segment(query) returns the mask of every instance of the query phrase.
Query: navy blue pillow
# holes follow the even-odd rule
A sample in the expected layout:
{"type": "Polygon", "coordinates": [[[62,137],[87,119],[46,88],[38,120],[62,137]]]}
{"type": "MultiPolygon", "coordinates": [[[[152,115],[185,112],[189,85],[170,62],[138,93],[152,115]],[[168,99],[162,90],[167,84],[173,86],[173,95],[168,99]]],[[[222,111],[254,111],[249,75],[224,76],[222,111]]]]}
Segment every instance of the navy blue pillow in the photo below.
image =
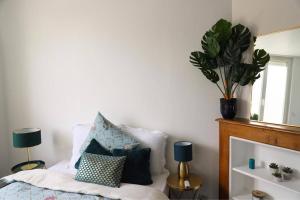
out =
{"type": "Polygon", "coordinates": [[[140,148],[136,148],[131,150],[119,149],[113,149],[113,156],[126,156],[126,160],[125,162],[121,180],[121,182],[126,183],[138,184],[143,185],[149,185],[153,183],[151,176],[150,167],[150,156],[151,150],[150,148],[138,149],[140,148]]]}
{"type": "MultiPolygon", "coordinates": [[[[111,152],[107,150],[103,147],[94,139],[92,139],[90,143],[86,149],[85,152],[88,153],[102,155],[112,156],[112,153],[111,152]]],[[[78,169],[80,164],[81,158],[81,156],[77,162],[76,161],[75,168],[78,169]]]]}

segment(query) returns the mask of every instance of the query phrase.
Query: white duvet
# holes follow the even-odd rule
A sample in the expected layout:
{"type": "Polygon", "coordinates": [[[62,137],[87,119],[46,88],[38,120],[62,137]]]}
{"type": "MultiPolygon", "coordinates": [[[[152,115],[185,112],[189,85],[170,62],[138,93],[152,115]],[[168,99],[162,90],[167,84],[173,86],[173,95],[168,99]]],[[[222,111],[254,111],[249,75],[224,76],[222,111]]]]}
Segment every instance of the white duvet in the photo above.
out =
{"type": "Polygon", "coordinates": [[[38,187],[45,188],[53,190],[58,190],[68,192],[80,193],[94,195],[99,195],[105,197],[114,199],[131,200],[139,200],[143,199],[148,200],[166,200],[168,199],[165,194],[158,190],[150,187],[146,186],[131,184],[127,184],[123,185],[119,188],[114,188],[95,184],[80,182],[74,180],[74,175],[53,171],[42,169],[35,169],[37,170],[23,171],[6,177],[6,179],[24,182],[38,187]]]}

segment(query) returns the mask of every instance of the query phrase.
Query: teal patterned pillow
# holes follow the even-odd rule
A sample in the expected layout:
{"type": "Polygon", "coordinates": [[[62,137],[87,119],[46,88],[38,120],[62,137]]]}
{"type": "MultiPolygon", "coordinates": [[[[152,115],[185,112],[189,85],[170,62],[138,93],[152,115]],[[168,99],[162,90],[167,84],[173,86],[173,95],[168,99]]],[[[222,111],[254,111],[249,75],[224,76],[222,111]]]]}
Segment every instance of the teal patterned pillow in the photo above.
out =
{"type": "Polygon", "coordinates": [[[113,124],[101,115],[100,111],[96,117],[93,127],[92,127],[88,136],[81,147],[80,152],[83,153],[86,149],[87,147],[90,143],[92,139],[94,139],[105,148],[108,150],[112,151],[112,149],[130,149],[137,146],[139,144],[137,140],[123,132],[121,129],[113,124]]]}
{"type": "Polygon", "coordinates": [[[122,175],[123,168],[126,158],[126,156],[117,157],[100,155],[87,153],[83,153],[79,167],[79,168],[75,177],[75,180],[83,182],[93,183],[112,187],[119,187],[122,175]]]}

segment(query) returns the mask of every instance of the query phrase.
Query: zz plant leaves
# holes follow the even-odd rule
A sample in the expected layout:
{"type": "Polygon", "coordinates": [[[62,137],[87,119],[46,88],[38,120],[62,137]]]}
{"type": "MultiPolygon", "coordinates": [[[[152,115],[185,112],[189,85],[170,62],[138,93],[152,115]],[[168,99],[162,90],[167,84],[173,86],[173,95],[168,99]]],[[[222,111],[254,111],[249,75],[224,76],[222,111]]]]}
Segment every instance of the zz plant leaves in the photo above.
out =
{"type": "Polygon", "coordinates": [[[240,24],[232,26],[231,22],[221,19],[205,33],[201,41],[203,52],[197,51],[192,52],[190,56],[190,62],[202,72],[205,77],[216,85],[222,93],[225,99],[233,98],[235,90],[239,86],[244,86],[248,84],[253,84],[260,76],[260,72],[264,70],[267,63],[269,62],[270,58],[269,54],[264,49],[256,49],[253,53],[251,63],[243,63],[243,53],[249,49],[251,45],[251,42],[255,42],[256,37],[251,35],[250,29],[240,24]]]}

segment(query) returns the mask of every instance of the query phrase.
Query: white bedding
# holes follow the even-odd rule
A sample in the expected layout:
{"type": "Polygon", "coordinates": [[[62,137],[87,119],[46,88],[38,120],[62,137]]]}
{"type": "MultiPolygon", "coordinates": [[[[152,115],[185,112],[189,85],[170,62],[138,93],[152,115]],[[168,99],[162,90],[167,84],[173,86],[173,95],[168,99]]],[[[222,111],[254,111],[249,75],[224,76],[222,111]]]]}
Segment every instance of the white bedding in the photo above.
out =
{"type": "MultiPolygon", "coordinates": [[[[166,194],[167,188],[166,181],[169,174],[169,173],[166,169],[165,172],[159,175],[152,176],[153,184],[151,185],[149,185],[149,187],[154,188],[166,194]]],[[[68,160],[64,160],[60,162],[49,168],[48,169],[52,171],[56,171],[69,174],[75,175],[77,170],[73,168],[70,168],[69,165],[70,162],[68,160]]],[[[122,183],[121,186],[130,185],[134,185],[132,184],[122,183]]]]}
{"type": "Polygon", "coordinates": [[[13,180],[30,184],[37,187],[60,191],[77,193],[93,195],[97,195],[113,199],[132,200],[138,200],[142,199],[147,200],[168,200],[167,196],[160,191],[154,188],[139,185],[131,184],[123,184],[120,188],[116,188],[100,185],[89,183],[81,182],[74,180],[74,176],[72,174],[60,172],[53,170],[38,169],[34,170],[23,171],[6,177],[9,181],[13,180]]]}

